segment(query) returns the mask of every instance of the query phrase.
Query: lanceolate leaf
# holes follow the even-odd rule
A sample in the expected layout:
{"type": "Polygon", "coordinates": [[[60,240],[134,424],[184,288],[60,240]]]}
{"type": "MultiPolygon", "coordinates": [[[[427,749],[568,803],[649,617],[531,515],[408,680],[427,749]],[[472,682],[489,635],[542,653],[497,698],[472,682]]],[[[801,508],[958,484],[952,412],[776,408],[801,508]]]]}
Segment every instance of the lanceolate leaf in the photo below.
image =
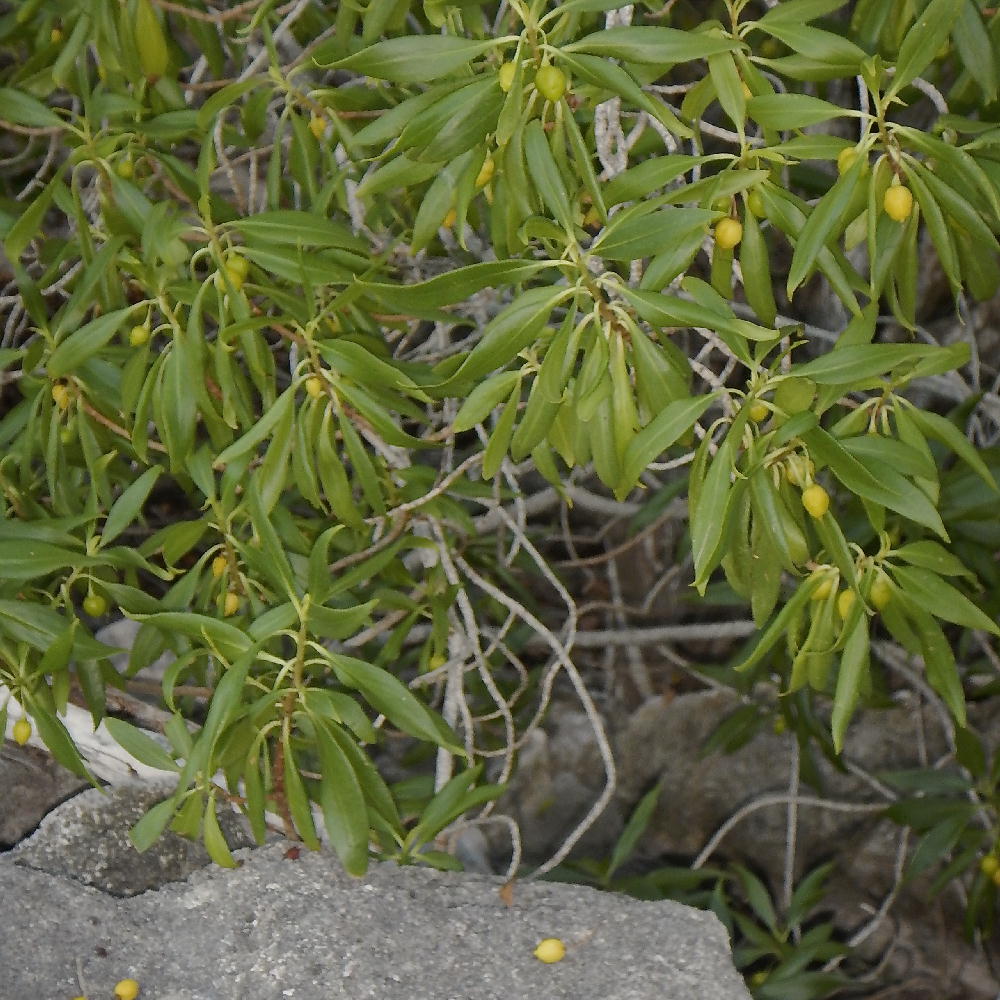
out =
{"type": "Polygon", "coordinates": [[[340,60],[327,64],[327,68],[351,70],[373,77],[399,83],[425,82],[443,77],[466,65],[473,59],[508,41],[502,38],[479,41],[445,35],[427,35],[395,38],[382,41],[340,60]]]}
{"type": "Polygon", "coordinates": [[[584,37],[564,47],[570,52],[584,52],[639,63],[659,65],[689,61],[732,50],[738,47],[738,43],[732,39],[665,27],[651,26],[627,26],[610,28],[584,37]]]}
{"type": "Polygon", "coordinates": [[[975,605],[956,588],[944,580],[933,571],[916,566],[900,567],[893,567],[892,573],[898,584],[915,603],[934,616],[970,628],[984,630],[1000,636],[1000,626],[975,605]]]}

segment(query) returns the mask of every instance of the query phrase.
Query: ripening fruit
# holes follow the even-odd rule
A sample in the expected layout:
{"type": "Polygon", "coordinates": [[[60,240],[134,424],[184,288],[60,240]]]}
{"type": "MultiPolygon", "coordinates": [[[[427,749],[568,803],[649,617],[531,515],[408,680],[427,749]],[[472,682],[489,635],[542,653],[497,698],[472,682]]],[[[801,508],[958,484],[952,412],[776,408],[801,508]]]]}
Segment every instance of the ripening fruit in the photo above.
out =
{"type": "Polygon", "coordinates": [[[442,221],[441,226],[444,228],[451,228],[455,223],[457,219],[457,213],[455,208],[451,208],[442,221]]]}
{"type": "Polygon", "coordinates": [[[219,555],[212,560],[211,567],[211,571],[213,578],[218,579],[227,571],[229,563],[225,555],[219,555]]]}
{"type": "Polygon", "coordinates": [[[123,979],[117,983],[114,989],[114,994],[117,1000],[136,1000],[140,991],[139,983],[133,979],[123,979]]]}
{"type": "Polygon", "coordinates": [[[324,384],[322,379],[316,376],[309,376],[305,382],[305,388],[308,395],[313,398],[319,398],[323,393],[324,384]]]}
{"type": "Polygon", "coordinates": [[[324,117],[314,113],[310,118],[308,125],[310,131],[318,142],[322,139],[326,130],[326,121],[324,117]]]}
{"type": "Polygon", "coordinates": [[[241,603],[239,595],[230,591],[225,595],[223,610],[226,617],[234,616],[239,611],[241,603]]]}
{"type": "Polygon", "coordinates": [[[56,405],[61,410],[66,410],[70,404],[71,396],[69,389],[64,383],[57,383],[52,386],[51,391],[52,398],[56,405]]]}
{"type": "Polygon", "coordinates": [[[748,413],[750,420],[756,423],[760,423],[767,419],[771,412],[768,406],[760,401],[755,401],[750,405],[748,413]]]}
{"type": "Polygon", "coordinates": [[[911,214],[913,206],[913,196],[910,190],[902,185],[892,185],[885,192],[883,203],[884,210],[889,217],[898,222],[904,222],[911,214]]]}
{"type": "Polygon", "coordinates": [[[714,237],[716,245],[724,250],[734,249],[742,239],[743,229],[741,222],[731,218],[724,218],[715,226],[714,237]]]}
{"type": "Polygon", "coordinates": [[[509,92],[512,87],[517,67],[514,62],[505,62],[499,67],[498,80],[501,89],[505,92],[509,92]]]}
{"type": "Polygon", "coordinates": [[[850,589],[846,589],[839,594],[837,601],[837,610],[842,620],[846,620],[856,599],[855,591],[850,589]]]}
{"type": "Polygon", "coordinates": [[[554,938],[548,938],[541,941],[533,952],[534,956],[542,962],[548,964],[559,962],[565,957],[566,951],[565,945],[560,939],[554,938]]]}
{"type": "Polygon", "coordinates": [[[491,156],[487,155],[475,179],[475,186],[479,188],[483,187],[491,181],[495,173],[495,162],[491,156]]]}
{"type": "Polygon", "coordinates": [[[785,379],[778,384],[774,394],[774,405],[789,415],[793,415],[811,408],[816,392],[816,384],[810,378],[793,376],[785,379]]]}
{"type": "Polygon", "coordinates": [[[76,439],[76,429],[71,425],[67,425],[59,429],[59,440],[64,445],[69,445],[76,439]]]}
{"type": "Polygon", "coordinates": [[[815,519],[820,519],[828,512],[830,504],[830,497],[826,490],[820,485],[814,483],[802,492],[802,503],[808,513],[815,519]]]}
{"type": "Polygon", "coordinates": [[[215,287],[222,293],[226,293],[228,290],[226,280],[228,276],[229,282],[237,292],[242,288],[245,278],[238,268],[227,263],[224,269],[225,273],[224,278],[222,270],[216,271],[214,278],[215,287]]]}
{"type": "Polygon", "coordinates": [[[1000,857],[992,853],[984,856],[980,862],[980,868],[984,875],[992,879],[1000,872],[1000,857]]]}
{"type": "Polygon", "coordinates": [[[751,99],[754,95],[751,89],[748,84],[744,81],[741,82],[741,87],[744,98],[747,100],[751,99]]]}
{"type": "Polygon", "coordinates": [[[15,721],[12,731],[13,738],[18,745],[23,746],[27,743],[32,734],[32,727],[30,722],[25,716],[15,721]]]}
{"type": "Polygon", "coordinates": [[[132,178],[134,173],[134,164],[130,157],[126,157],[118,162],[116,166],[116,172],[119,177],[127,180],[132,178]]]}
{"type": "Polygon", "coordinates": [[[848,172],[857,160],[859,155],[856,147],[846,147],[840,151],[837,157],[837,162],[838,174],[842,175],[848,172]]]}
{"type": "Polygon", "coordinates": [[[811,600],[818,601],[826,600],[834,590],[834,576],[831,574],[824,578],[818,585],[811,595],[811,600]]]}
{"type": "Polygon", "coordinates": [[[231,252],[226,255],[225,265],[227,269],[239,275],[242,281],[247,278],[249,271],[249,263],[247,259],[238,253],[231,252]]]}
{"type": "Polygon", "coordinates": [[[144,345],[148,342],[150,335],[150,330],[148,326],[142,325],[137,325],[132,327],[129,333],[129,342],[132,347],[139,347],[144,345]]]}
{"type": "Polygon", "coordinates": [[[746,201],[747,207],[756,218],[763,218],[766,214],[766,207],[762,196],[758,190],[754,189],[749,192],[746,201]]]}
{"type": "Polygon", "coordinates": [[[63,31],[58,27],[53,27],[50,32],[50,40],[51,44],[56,45],[60,44],[63,38],[63,31]]]}
{"type": "Polygon", "coordinates": [[[870,591],[869,598],[871,603],[877,610],[881,611],[885,609],[893,599],[893,589],[892,585],[886,576],[880,573],[873,583],[870,591]]]}
{"type": "Polygon", "coordinates": [[[106,599],[101,595],[91,593],[85,598],[82,605],[85,613],[92,617],[102,617],[107,611],[108,605],[106,599]]]}
{"type": "Polygon", "coordinates": [[[554,103],[560,100],[566,92],[567,82],[565,74],[559,68],[549,65],[540,67],[535,76],[535,87],[544,98],[554,103]]]}

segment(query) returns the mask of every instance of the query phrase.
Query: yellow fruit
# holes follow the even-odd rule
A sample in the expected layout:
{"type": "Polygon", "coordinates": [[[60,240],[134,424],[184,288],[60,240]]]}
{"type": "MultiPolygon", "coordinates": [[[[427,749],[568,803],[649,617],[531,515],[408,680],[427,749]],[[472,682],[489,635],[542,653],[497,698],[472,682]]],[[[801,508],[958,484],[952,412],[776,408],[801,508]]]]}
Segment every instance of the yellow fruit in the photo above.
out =
{"type": "Polygon", "coordinates": [[[754,96],[752,91],[748,85],[744,80],[741,84],[742,93],[745,99],[748,100],[754,96]]]}
{"type": "Polygon", "coordinates": [[[313,398],[319,398],[323,393],[324,385],[323,380],[316,376],[309,376],[305,382],[305,388],[308,395],[313,398]]]}
{"type": "Polygon", "coordinates": [[[114,994],[117,1000],[136,1000],[140,991],[139,983],[133,979],[123,979],[117,983],[114,989],[114,994]]]}
{"type": "Polygon", "coordinates": [[[885,193],[883,203],[884,210],[889,217],[898,222],[902,222],[909,218],[913,207],[913,196],[910,190],[902,185],[889,186],[885,193]]]}
{"type": "Polygon", "coordinates": [[[101,617],[106,613],[108,605],[106,599],[102,596],[98,594],[90,594],[83,600],[83,609],[90,617],[101,617]]]}
{"type": "Polygon", "coordinates": [[[452,207],[444,218],[441,224],[443,228],[451,228],[455,224],[457,217],[457,211],[452,207]]]}
{"type": "Polygon", "coordinates": [[[847,589],[839,594],[837,601],[837,610],[842,620],[846,620],[856,599],[856,596],[853,590],[847,589]]]}
{"type": "Polygon", "coordinates": [[[846,147],[837,155],[837,162],[838,174],[842,175],[848,172],[857,160],[858,156],[858,150],[854,147],[846,147]]]}
{"type": "Polygon", "coordinates": [[[233,616],[239,611],[241,603],[239,596],[233,592],[228,592],[225,597],[224,602],[224,615],[227,617],[233,616]]]}
{"type": "Polygon", "coordinates": [[[539,943],[532,954],[542,962],[548,964],[559,962],[565,957],[566,951],[565,945],[560,939],[554,938],[546,938],[539,943]]]}
{"type": "Polygon", "coordinates": [[[64,445],[68,445],[72,443],[76,436],[75,428],[68,425],[61,428],[59,432],[59,436],[60,442],[64,445]]]}
{"type": "Polygon", "coordinates": [[[889,605],[893,598],[893,589],[892,585],[886,576],[880,574],[873,583],[870,591],[869,598],[871,603],[877,610],[882,611],[889,605]]]}
{"type": "Polygon", "coordinates": [[[318,142],[322,139],[326,130],[326,121],[324,117],[315,114],[310,117],[308,125],[310,131],[318,142]]]}
{"type": "Polygon", "coordinates": [[[242,280],[245,280],[249,272],[249,263],[246,258],[235,252],[229,252],[226,257],[225,264],[226,268],[239,275],[242,280]]]}
{"type": "Polygon", "coordinates": [[[228,290],[226,279],[228,276],[229,282],[236,291],[241,289],[245,280],[239,269],[227,263],[224,269],[225,277],[222,270],[216,272],[214,278],[214,282],[217,289],[225,294],[228,290]]]}
{"type": "Polygon", "coordinates": [[[488,155],[484,161],[475,180],[475,186],[479,188],[483,187],[491,181],[495,173],[495,162],[492,157],[488,155]]]}
{"type": "Polygon", "coordinates": [[[716,226],[714,232],[714,238],[717,246],[724,250],[733,249],[742,240],[743,228],[740,222],[731,218],[723,218],[716,226]]]}
{"type": "Polygon", "coordinates": [[[756,190],[751,190],[747,197],[746,202],[748,208],[753,215],[757,218],[763,218],[766,214],[766,207],[762,195],[756,190]]]}
{"type": "Polygon", "coordinates": [[[127,180],[132,178],[134,173],[134,166],[133,161],[129,158],[124,158],[117,163],[116,172],[119,177],[127,180]]]}
{"type": "Polygon", "coordinates": [[[831,574],[821,581],[811,595],[811,600],[820,601],[827,599],[834,589],[834,578],[831,574]]]}
{"type": "Polygon", "coordinates": [[[27,718],[23,717],[15,722],[13,727],[12,734],[15,741],[21,746],[26,745],[32,734],[32,727],[30,722],[27,718]]]}
{"type": "Polygon", "coordinates": [[[777,735],[783,734],[787,729],[787,723],[784,717],[779,715],[775,717],[772,723],[772,730],[777,735]]]}
{"type": "Polygon", "coordinates": [[[129,333],[129,342],[132,347],[139,347],[144,345],[148,342],[150,335],[150,331],[148,327],[144,325],[137,325],[132,327],[129,333]]]}
{"type": "Polygon", "coordinates": [[[537,72],[535,78],[535,87],[542,96],[553,103],[559,101],[566,92],[567,82],[565,74],[557,67],[547,65],[540,68],[537,72]]]}
{"type": "Polygon", "coordinates": [[[211,567],[211,571],[213,578],[219,579],[227,571],[229,564],[227,557],[223,555],[219,555],[212,560],[211,567]]]}
{"type": "Polygon", "coordinates": [[[52,386],[51,391],[52,398],[56,405],[61,410],[66,410],[70,403],[71,395],[69,389],[64,383],[57,383],[52,386]]]}
{"type": "Polygon", "coordinates": [[[505,92],[509,92],[512,87],[517,67],[514,62],[505,62],[499,67],[498,80],[501,89],[505,92]]]}
{"type": "Polygon", "coordinates": [[[50,40],[51,44],[56,45],[60,44],[63,38],[63,31],[58,27],[53,27],[50,32],[50,40]]]}
{"type": "Polygon", "coordinates": [[[748,414],[751,421],[758,423],[765,421],[769,416],[771,411],[763,402],[755,401],[750,405],[748,414]]]}
{"type": "Polygon", "coordinates": [[[984,875],[992,879],[1000,872],[1000,857],[994,854],[987,854],[980,860],[980,868],[984,875]]]}
{"type": "Polygon", "coordinates": [[[830,497],[826,490],[820,485],[814,483],[802,492],[802,503],[808,513],[815,519],[821,519],[827,512],[830,505],[830,497]]]}

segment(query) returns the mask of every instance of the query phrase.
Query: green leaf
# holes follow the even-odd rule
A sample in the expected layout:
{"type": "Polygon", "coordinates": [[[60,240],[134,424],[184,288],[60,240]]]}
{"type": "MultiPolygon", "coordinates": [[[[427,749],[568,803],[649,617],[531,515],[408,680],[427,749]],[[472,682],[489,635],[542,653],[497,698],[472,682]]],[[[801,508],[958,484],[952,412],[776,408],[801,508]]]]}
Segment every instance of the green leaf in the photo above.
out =
{"type": "MultiPolygon", "coordinates": [[[[931,686],[941,697],[960,726],[966,726],[966,708],[961,679],[950,642],[932,616],[948,618],[936,610],[927,609],[930,613],[911,613],[910,617],[919,636],[926,675],[931,686]]],[[[906,595],[920,603],[911,589],[906,589],[906,595]]]]}
{"type": "Polygon", "coordinates": [[[333,669],[341,683],[361,692],[376,711],[384,714],[391,723],[410,735],[446,748],[464,755],[464,750],[455,735],[394,676],[386,671],[362,660],[340,654],[330,653],[333,669]]]}
{"type": "Polygon", "coordinates": [[[974,579],[974,575],[970,571],[958,558],[950,553],[940,544],[931,540],[922,540],[904,545],[893,550],[892,556],[900,558],[910,564],[942,575],[953,576],[964,576],[974,579]]]}
{"type": "Polygon", "coordinates": [[[176,632],[215,647],[223,657],[234,658],[246,653],[253,645],[247,635],[236,626],[205,615],[188,612],[161,612],[147,615],[135,614],[131,615],[135,620],[150,624],[167,632],[176,632]]]}
{"type": "Polygon", "coordinates": [[[110,509],[101,534],[101,548],[113,541],[137,517],[157,480],[163,471],[159,466],[152,466],[130,484],[115,502],[110,509]]]}
{"type": "Polygon", "coordinates": [[[394,310],[422,310],[436,308],[464,301],[480,290],[522,282],[542,270],[555,265],[550,261],[499,260],[482,262],[451,270],[426,281],[413,284],[399,285],[358,280],[358,284],[380,304],[394,310]]]}
{"type": "Polygon", "coordinates": [[[786,287],[787,295],[791,298],[794,292],[813,271],[820,252],[833,237],[842,230],[849,220],[845,215],[853,199],[863,172],[867,167],[864,157],[858,156],[853,165],[841,176],[813,209],[799,235],[789,269],[786,287]]]}
{"type": "Polygon", "coordinates": [[[959,15],[963,0],[932,0],[906,32],[897,57],[894,75],[890,79],[885,97],[891,98],[922,73],[933,60],[941,45],[951,31],[959,15]]]}
{"type": "Polygon", "coordinates": [[[458,369],[441,387],[449,389],[465,385],[507,364],[522,350],[536,339],[558,302],[568,294],[565,289],[544,286],[527,290],[489,322],[483,329],[482,338],[458,369]]]}
{"type": "Polygon", "coordinates": [[[655,212],[639,216],[630,216],[623,212],[618,213],[598,236],[591,247],[592,252],[610,260],[630,261],[658,254],[675,245],[690,233],[698,231],[704,232],[718,214],[710,210],[690,207],[665,207],[655,212]]]}
{"type": "Polygon", "coordinates": [[[630,442],[623,457],[622,482],[634,484],[648,465],[687,432],[715,400],[715,394],[672,401],[644,428],[630,442]]]}
{"type": "Polygon", "coordinates": [[[905,567],[895,566],[891,571],[897,583],[911,600],[920,607],[936,617],[968,628],[984,630],[1000,636],[1000,626],[957,589],[930,570],[915,566],[905,567]]]}
{"type": "Polygon", "coordinates": [[[7,87],[0,87],[0,115],[5,120],[18,125],[35,128],[60,128],[65,124],[62,118],[36,98],[26,93],[7,87]]]}
{"type": "Polygon", "coordinates": [[[260,213],[239,219],[231,224],[252,242],[283,246],[298,246],[334,247],[366,254],[370,249],[366,242],[353,234],[348,227],[311,212],[288,210],[274,210],[260,213]]]}
{"type": "Polygon", "coordinates": [[[319,753],[321,776],[319,783],[319,801],[329,839],[346,871],[353,876],[362,876],[367,871],[369,852],[369,833],[368,814],[364,795],[354,768],[338,743],[327,730],[334,724],[320,720],[316,726],[316,741],[319,753]]]}
{"type": "Polygon", "coordinates": [[[59,378],[78,370],[80,366],[108,343],[134,308],[126,307],[103,315],[91,321],[74,332],[59,344],[47,362],[47,371],[52,378],[59,378]]]}
{"type": "Polygon", "coordinates": [[[476,57],[501,46],[511,39],[501,38],[478,41],[446,35],[423,35],[398,37],[379,42],[342,59],[326,64],[326,68],[356,71],[365,75],[398,83],[414,83],[425,82],[445,76],[465,66],[476,57]]]}
{"type": "Polygon", "coordinates": [[[857,113],[820,99],[803,94],[783,93],[751,97],[747,102],[747,111],[749,116],[766,128],[783,131],[802,128],[824,122],[834,118],[848,116],[857,116],[857,113]]]}
{"type": "Polygon", "coordinates": [[[105,726],[115,740],[134,758],[149,767],[171,772],[179,772],[180,768],[166,750],[145,733],[123,720],[108,716],[104,721],[105,726]]]}
{"type": "Polygon", "coordinates": [[[943,443],[968,465],[992,490],[1000,492],[998,485],[989,469],[969,440],[950,420],[938,414],[912,406],[907,408],[910,415],[925,435],[943,443]]]}
{"type": "Polygon", "coordinates": [[[831,730],[835,750],[838,754],[842,751],[847,727],[855,711],[862,687],[866,683],[869,667],[870,646],[867,617],[863,614],[859,614],[844,646],[835,690],[831,721],[831,730]]]}
{"type": "Polygon", "coordinates": [[[573,232],[573,217],[565,184],[550,150],[549,145],[540,121],[536,119],[528,124],[524,136],[524,144],[526,160],[531,175],[532,181],[549,209],[560,224],[567,232],[573,232]]]}
{"type": "Polygon", "coordinates": [[[615,844],[604,875],[604,884],[608,883],[614,873],[631,854],[651,819],[663,788],[664,782],[662,778],[658,783],[643,796],[632,812],[621,834],[615,844]]]}
{"type": "Polygon", "coordinates": [[[154,805],[129,831],[129,836],[137,851],[141,853],[149,849],[159,838],[168,825],[177,807],[177,800],[173,796],[154,805]]]}
{"type": "Polygon", "coordinates": [[[796,374],[809,378],[821,385],[840,385],[856,383],[879,377],[905,365],[941,354],[949,349],[932,345],[914,344],[863,344],[835,349],[816,359],[796,368],[796,374]]]}
{"type": "Polygon", "coordinates": [[[828,466],[839,481],[852,492],[865,499],[893,510],[915,522],[930,528],[947,541],[948,535],[936,509],[921,490],[893,469],[883,468],[878,478],[848,452],[839,442],[820,427],[816,427],[802,434],[815,461],[828,466]]]}
{"type": "Polygon", "coordinates": [[[735,39],[658,26],[628,26],[609,28],[584,37],[565,46],[567,52],[584,52],[599,56],[664,67],[668,64],[685,62],[735,50],[740,46],[735,39]]]}
{"type": "Polygon", "coordinates": [[[208,797],[202,824],[202,837],[207,851],[212,861],[221,868],[233,868],[237,866],[222,831],[218,820],[216,808],[216,798],[214,794],[208,797]]]}

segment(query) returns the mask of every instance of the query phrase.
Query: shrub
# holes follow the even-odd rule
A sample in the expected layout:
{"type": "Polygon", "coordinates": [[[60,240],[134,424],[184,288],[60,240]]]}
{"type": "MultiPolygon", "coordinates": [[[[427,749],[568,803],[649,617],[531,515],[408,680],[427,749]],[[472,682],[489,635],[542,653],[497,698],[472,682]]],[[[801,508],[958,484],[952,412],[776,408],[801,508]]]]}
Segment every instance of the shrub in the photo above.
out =
{"type": "MultiPolygon", "coordinates": [[[[624,6],[615,0],[258,5],[45,2],[25,2],[1,18],[5,278],[0,483],[0,679],[58,759],[82,774],[87,769],[61,718],[71,697],[83,699],[96,725],[107,716],[108,697],[169,649],[176,657],[163,680],[166,746],[118,718],[107,727],[139,761],[177,774],[177,791],[133,831],[142,846],[168,826],[204,838],[217,862],[232,863],[215,818],[220,803],[237,804],[262,837],[268,812],[312,847],[320,842],[313,809],[349,872],[363,873],[370,855],[410,860],[454,821],[498,796],[524,730],[537,724],[557,672],[566,672],[600,732],[598,714],[572,657],[578,605],[550,565],[557,557],[525,519],[522,492],[571,501],[588,469],[617,500],[644,505],[638,529],[684,492],[690,513],[687,546],[701,621],[725,604],[747,606],[759,633],[716,675],[750,693],[759,679],[778,681],[786,719],[836,757],[860,702],[877,704],[890,683],[871,656],[873,634],[923,662],[925,681],[951,715],[985,826],[926,824],[939,858],[961,847],[948,877],[974,877],[971,922],[990,922],[997,890],[978,862],[997,840],[997,766],[966,726],[966,691],[996,695],[979,677],[996,625],[996,453],[996,374],[970,317],[1000,286],[996,18],[969,0],[844,5],[837,0],[624,6]],[[373,761],[390,729],[436,757],[433,792],[389,784],[373,761]],[[123,670],[93,631],[112,612],[142,623],[123,670]],[[954,310],[965,324],[940,339],[929,326],[954,310]],[[499,757],[498,783],[483,782],[484,758],[499,757]],[[828,712],[828,739],[809,725],[828,712]]],[[[587,823],[614,793],[610,748],[601,737],[608,782],[587,823]]]]}

